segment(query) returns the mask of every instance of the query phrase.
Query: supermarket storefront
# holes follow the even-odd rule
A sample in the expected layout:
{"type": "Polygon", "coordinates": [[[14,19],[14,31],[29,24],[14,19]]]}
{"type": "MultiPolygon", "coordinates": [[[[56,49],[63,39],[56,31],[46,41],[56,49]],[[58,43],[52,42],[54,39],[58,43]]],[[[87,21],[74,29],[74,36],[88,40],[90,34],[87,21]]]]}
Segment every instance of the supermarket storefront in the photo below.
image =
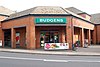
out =
{"type": "Polygon", "coordinates": [[[2,24],[2,28],[0,30],[2,34],[2,36],[0,38],[2,41],[2,47],[10,46],[11,48],[15,48],[19,47],[28,49],[36,49],[44,47],[45,48],[50,49],[48,48],[53,49],[72,49],[72,43],[73,45],[76,41],[80,41],[80,47],[84,47],[84,41],[86,38],[89,42],[87,43],[90,44],[91,37],[93,39],[91,36],[92,35],[91,32],[93,31],[94,27],[94,25],[87,22],[83,20],[77,19],[79,18],[74,18],[71,16],[28,16],[26,17],[21,18],[17,19],[14,19],[14,21],[12,20],[3,21],[1,24],[2,24]],[[9,34],[9,38],[8,36],[9,34]]]}
{"type": "Polygon", "coordinates": [[[45,45],[46,47],[48,44],[49,48],[47,47],[48,49],[50,48],[51,49],[69,49],[65,47],[69,45],[66,44],[66,30],[67,19],[64,17],[47,17],[49,18],[45,17],[40,18],[42,17],[38,18],[40,17],[36,18],[35,17],[36,29],[36,35],[37,33],[36,38],[36,42],[37,48],[44,47],[45,50],[45,45]],[[62,48],[60,45],[62,44],[65,44],[62,48]],[[38,40],[40,41],[37,41],[38,40]]]}
{"type": "Polygon", "coordinates": [[[85,38],[87,41],[88,39],[88,44],[92,43],[91,42],[91,40],[94,41],[95,36],[93,35],[94,33],[94,24],[90,23],[92,22],[90,21],[85,18],[83,18],[67,10],[62,8],[63,7],[53,7],[55,6],[49,7],[51,6],[46,7],[47,6],[43,7],[35,7],[24,11],[18,12],[14,14],[13,14],[5,20],[0,23],[0,42],[3,44],[0,46],[4,47],[17,48],[34,49],[42,48],[43,47],[49,49],[49,48],[52,49],[72,49],[72,45],[77,41],[80,41],[80,47],[84,47],[85,38]],[[93,36],[93,38],[92,38],[92,34],[93,36]]]}

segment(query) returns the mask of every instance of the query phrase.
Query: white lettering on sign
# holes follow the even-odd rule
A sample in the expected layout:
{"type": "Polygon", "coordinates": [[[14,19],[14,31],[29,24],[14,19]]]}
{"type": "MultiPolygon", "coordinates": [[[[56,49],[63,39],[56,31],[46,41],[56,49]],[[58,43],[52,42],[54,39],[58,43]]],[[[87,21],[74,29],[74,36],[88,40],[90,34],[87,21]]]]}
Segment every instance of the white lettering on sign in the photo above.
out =
{"type": "Polygon", "coordinates": [[[64,22],[63,19],[40,19],[40,22],[64,22]]]}

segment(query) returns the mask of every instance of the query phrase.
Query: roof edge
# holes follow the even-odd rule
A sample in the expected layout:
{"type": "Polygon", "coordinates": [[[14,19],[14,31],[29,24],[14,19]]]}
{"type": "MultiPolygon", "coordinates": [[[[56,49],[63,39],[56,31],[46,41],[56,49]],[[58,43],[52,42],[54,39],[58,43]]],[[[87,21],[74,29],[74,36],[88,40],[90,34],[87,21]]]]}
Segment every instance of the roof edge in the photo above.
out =
{"type": "Polygon", "coordinates": [[[77,13],[80,14],[86,14],[90,16],[91,18],[91,15],[85,12],[81,13],[77,13]]]}
{"type": "Polygon", "coordinates": [[[93,23],[96,25],[100,25],[100,23],[96,24],[98,23],[93,23]]]}
{"type": "Polygon", "coordinates": [[[91,24],[95,24],[87,20],[77,17],[73,15],[71,16],[78,18],[91,24]]]}
{"type": "Polygon", "coordinates": [[[9,15],[1,14],[0,15],[0,16],[4,16],[9,17],[9,15]]]}
{"type": "Polygon", "coordinates": [[[31,16],[71,16],[71,14],[29,14],[25,15],[13,18],[9,19],[6,19],[1,22],[5,22],[11,20],[17,19],[22,17],[31,16]]]}
{"type": "Polygon", "coordinates": [[[29,14],[22,16],[10,19],[7,19],[0,22],[6,22],[7,21],[16,19],[28,16],[72,16],[78,18],[91,24],[95,24],[93,23],[92,23],[89,21],[83,19],[75,16],[71,14],[57,14],[59,15],[55,14],[29,14]]]}

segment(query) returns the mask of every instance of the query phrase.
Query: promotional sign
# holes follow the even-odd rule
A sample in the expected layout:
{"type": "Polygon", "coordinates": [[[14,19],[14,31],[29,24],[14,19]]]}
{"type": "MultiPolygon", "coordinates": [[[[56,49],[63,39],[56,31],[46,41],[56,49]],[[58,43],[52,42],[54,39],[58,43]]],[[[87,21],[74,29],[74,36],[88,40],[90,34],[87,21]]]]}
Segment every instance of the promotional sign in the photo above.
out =
{"type": "Polygon", "coordinates": [[[0,46],[2,46],[2,40],[0,40],[0,46]]]}
{"type": "Polygon", "coordinates": [[[35,23],[38,24],[66,24],[66,18],[35,18],[35,23]]]}
{"type": "Polygon", "coordinates": [[[46,50],[50,50],[63,49],[69,49],[69,44],[67,43],[45,43],[44,49],[46,50]]]}

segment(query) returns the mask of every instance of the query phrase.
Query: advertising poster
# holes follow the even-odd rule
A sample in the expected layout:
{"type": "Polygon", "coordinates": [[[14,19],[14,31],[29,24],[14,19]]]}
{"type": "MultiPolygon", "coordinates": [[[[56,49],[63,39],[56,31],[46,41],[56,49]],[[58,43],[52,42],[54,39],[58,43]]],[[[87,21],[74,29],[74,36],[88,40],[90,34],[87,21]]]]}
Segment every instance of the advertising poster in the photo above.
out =
{"type": "Polygon", "coordinates": [[[44,49],[47,50],[58,50],[65,49],[69,49],[69,44],[67,43],[45,43],[44,49]]]}
{"type": "Polygon", "coordinates": [[[2,40],[0,40],[0,46],[2,46],[2,40]]]}

